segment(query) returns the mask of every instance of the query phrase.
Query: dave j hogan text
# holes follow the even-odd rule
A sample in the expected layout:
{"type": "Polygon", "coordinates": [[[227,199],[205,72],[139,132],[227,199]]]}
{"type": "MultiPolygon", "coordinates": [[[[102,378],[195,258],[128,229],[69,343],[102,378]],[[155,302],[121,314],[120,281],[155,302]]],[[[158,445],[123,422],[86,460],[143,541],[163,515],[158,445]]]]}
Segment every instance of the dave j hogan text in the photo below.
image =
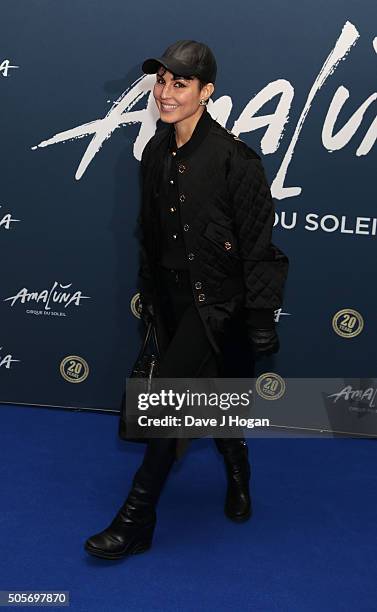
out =
{"type": "Polygon", "coordinates": [[[260,427],[267,427],[271,424],[268,418],[245,418],[225,414],[220,417],[222,418],[213,417],[209,418],[201,417],[195,417],[191,415],[185,415],[184,417],[180,417],[168,415],[160,418],[143,415],[138,417],[138,425],[142,427],[200,427],[232,427],[232,426],[249,428],[260,427]]]}

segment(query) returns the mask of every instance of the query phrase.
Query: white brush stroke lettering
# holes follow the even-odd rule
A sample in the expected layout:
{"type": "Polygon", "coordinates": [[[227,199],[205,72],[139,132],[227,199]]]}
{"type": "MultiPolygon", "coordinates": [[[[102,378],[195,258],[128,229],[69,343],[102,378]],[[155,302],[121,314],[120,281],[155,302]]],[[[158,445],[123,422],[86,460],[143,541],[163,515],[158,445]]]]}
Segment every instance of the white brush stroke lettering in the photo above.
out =
{"type": "Polygon", "coordinates": [[[20,290],[13,296],[4,299],[4,301],[11,301],[11,306],[13,307],[15,303],[19,301],[23,304],[27,302],[33,301],[37,303],[41,302],[45,302],[44,310],[50,310],[50,300],[54,303],[62,304],[63,302],[66,309],[71,303],[78,307],[83,299],[92,299],[88,296],[84,296],[81,291],[75,291],[74,293],[62,291],[59,289],[68,289],[72,284],[63,285],[55,281],[50,290],[43,290],[40,292],[29,292],[26,287],[20,290]]]}
{"type": "Polygon", "coordinates": [[[10,369],[12,363],[15,362],[20,362],[20,360],[16,359],[13,358],[11,354],[1,355],[1,351],[3,348],[4,347],[0,347],[0,367],[4,367],[8,369],[10,369]]]}
{"type": "MultiPolygon", "coordinates": [[[[57,134],[33,147],[33,150],[91,135],[90,142],[80,162],[75,175],[76,180],[80,179],[95,156],[117,128],[137,122],[141,124],[139,133],[134,143],[134,155],[138,161],[146,144],[155,132],[159,113],[154,101],[152,90],[156,75],[146,75],[135,81],[114,103],[104,118],[95,120],[57,134]],[[131,109],[149,92],[146,109],[136,111],[131,109]]],[[[290,82],[284,79],[277,79],[267,85],[252,98],[234,124],[232,132],[237,136],[266,126],[266,130],[261,140],[261,149],[264,154],[270,154],[276,152],[282,140],[286,125],[289,121],[289,113],[294,97],[294,89],[290,82]],[[275,112],[268,115],[257,115],[258,111],[274,97],[278,100],[275,112]]],[[[271,184],[271,193],[274,198],[281,199],[300,195],[302,188],[284,186],[289,165],[305,121],[313,105],[314,99],[329,77],[333,74],[341,60],[345,60],[360,36],[356,28],[351,22],[347,21],[344,25],[340,35],[321,68],[310,89],[296,126],[277,173],[271,184]]],[[[349,96],[348,90],[342,85],[336,91],[327,113],[322,132],[322,143],[330,153],[347,145],[358,129],[366,111],[376,98],[376,93],[371,94],[344,126],[334,133],[334,129],[340,112],[349,96]]],[[[232,99],[228,96],[223,96],[215,101],[210,100],[208,107],[211,116],[225,127],[233,106],[232,99]]],[[[377,139],[377,117],[373,122],[356,151],[356,156],[367,155],[377,139]]],[[[377,52],[377,37],[373,41],[373,48],[377,52]]]]}
{"type": "MultiPolygon", "coordinates": [[[[11,222],[21,222],[19,221],[21,220],[12,218],[11,213],[7,213],[2,217],[0,217],[0,228],[2,227],[7,230],[9,230],[11,222]]],[[[1,208],[2,208],[1,204],[0,207],[1,208]]]]}

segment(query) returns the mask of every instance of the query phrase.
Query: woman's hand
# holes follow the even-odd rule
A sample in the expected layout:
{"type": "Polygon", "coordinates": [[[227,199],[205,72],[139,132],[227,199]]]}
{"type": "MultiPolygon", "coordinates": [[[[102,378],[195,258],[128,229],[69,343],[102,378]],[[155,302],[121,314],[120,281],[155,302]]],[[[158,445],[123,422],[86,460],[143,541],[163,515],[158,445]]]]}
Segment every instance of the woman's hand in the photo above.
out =
{"type": "Polygon", "coordinates": [[[280,345],[278,336],[276,330],[273,328],[263,329],[265,328],[254,328],[250,330],[250,337],[253,345],[255,357],[256,360],[261,358],[261,357],[270,355],[279,351],[280,345]]]}

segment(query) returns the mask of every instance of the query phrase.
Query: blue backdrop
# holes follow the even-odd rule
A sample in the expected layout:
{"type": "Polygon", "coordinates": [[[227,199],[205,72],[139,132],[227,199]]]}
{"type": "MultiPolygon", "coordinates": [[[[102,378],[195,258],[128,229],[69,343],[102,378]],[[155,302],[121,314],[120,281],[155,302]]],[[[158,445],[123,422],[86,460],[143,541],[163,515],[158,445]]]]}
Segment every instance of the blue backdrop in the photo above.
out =
{"type": "Polygon", "coordinates": [[[274,0],[207,4],[194,0],[187,5],[173,3],[73,0],[16,0],[2,3],[0,58],[0,135],[1,161],[0,230],[1,268],[0,305],[0,402],[117,410],[125,380],[139,347],[141,327],[137,314],[136,278],[138,255],[135,223],[139,205],[139,162],[143,148],[156,129],[157,113],[151,89],[155,77],[142,74],[141,63],[147,57],[161,53],[172,41],[187,38],[204,41],[214,50],[218,63],[218,78],[209,113],[262,155],[277,210],[273,241],[289,255],[290,269],[283,310],[275,313],[281,345],[279,354],[257,363],[256,374],[272,371],[284,377],[374,377],[376,318],[374,269],[377,225],[374,193],[376,121],[376,81],[377,45],[374,1],[359,3],[343,0],[282,3],[274,0]]]}

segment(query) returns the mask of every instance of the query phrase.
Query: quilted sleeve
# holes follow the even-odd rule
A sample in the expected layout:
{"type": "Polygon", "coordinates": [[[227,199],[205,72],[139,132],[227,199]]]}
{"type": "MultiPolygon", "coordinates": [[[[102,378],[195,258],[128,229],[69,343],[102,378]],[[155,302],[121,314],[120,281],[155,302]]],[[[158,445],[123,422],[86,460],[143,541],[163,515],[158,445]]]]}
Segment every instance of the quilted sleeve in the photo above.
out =
{"type": "Polygon", "coordinates": [[[228,175],[228,185],[233,209],[235,229],[238,239],[239,249],[243,262],[243,272],[246,289],[245,308],[246,306],[248,328],[263,328],[274,327],[274,310],[280,308],[283,302],[283,293],[289,265],[288,256],[272,243],[272,232],[275,215],[274,205],[262,162],[258,154],[242,141],[238,141],[232,158],[228,175]]]}

